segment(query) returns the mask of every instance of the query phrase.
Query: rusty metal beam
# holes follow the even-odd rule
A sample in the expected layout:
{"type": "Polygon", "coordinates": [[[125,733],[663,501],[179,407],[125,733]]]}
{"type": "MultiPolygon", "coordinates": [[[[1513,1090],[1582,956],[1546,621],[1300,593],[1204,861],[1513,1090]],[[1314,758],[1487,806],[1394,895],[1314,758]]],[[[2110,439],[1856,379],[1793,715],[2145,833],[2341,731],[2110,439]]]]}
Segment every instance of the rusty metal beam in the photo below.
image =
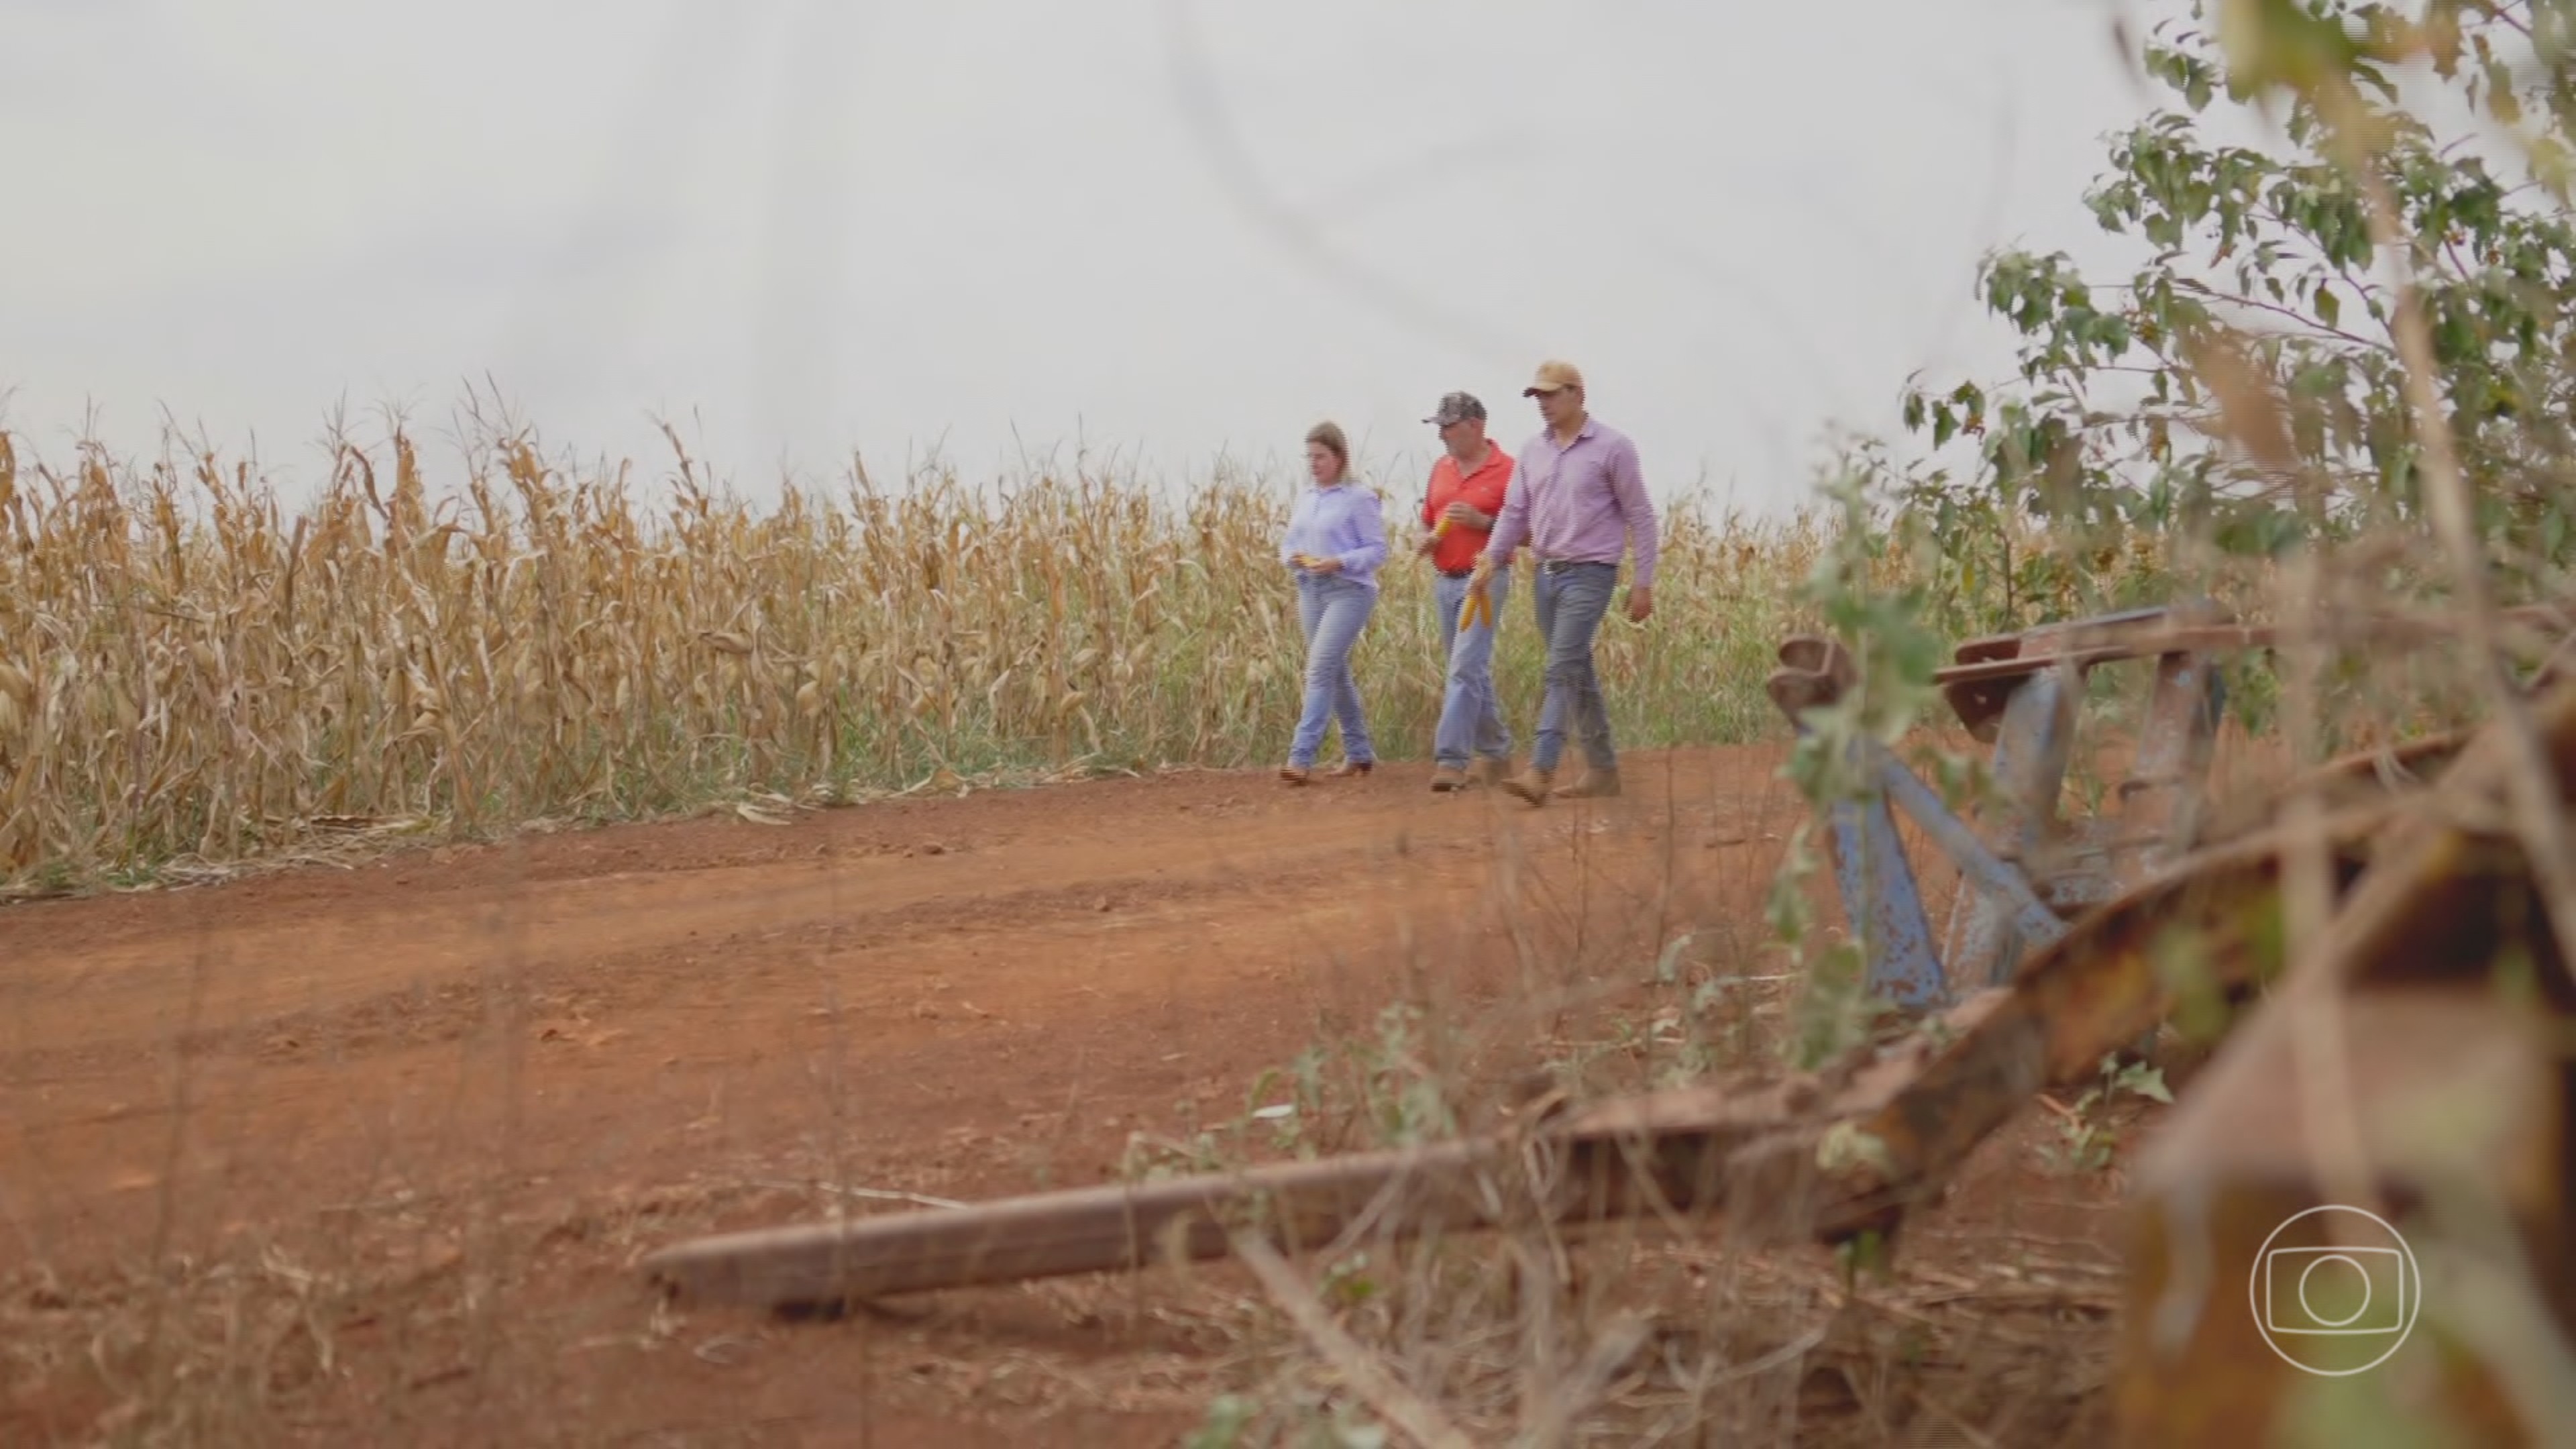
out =
{"type": "MultiPolygon", "coordinates": [[[[1992,744],[2011,684],[2051,668],[2068,667],[2080,675],[2104,663],[2179,654],[2234,653],[2278,647],[2285,630],[2273,625],[2237,625],[2197,622],[2161,628],[2162,610],[2109,617],[2130,623],[2087,621],[1971,641],[1956,650],[1957,663],[1935,671],[1932,680],[1975,740],[1992,744]]],[[[2324,621],[2305,635],[2319,644],[2386,649],[2433,646],[2456,640],[2456,629],[2445,624],[2387,616],[2347,615],[2324,621]]],[[[2508,636],[2539,651],[2566,632],[2567,611],[2557,606],[2531,605],[2501,611],[2508,636]]]]}
{"type": "MultiPolygon", "coordinates": [[[[2328,926],[2319,947],[2320,973],[2349,985],[2454,976],[2467,969],[2481,969],[2510,938],[2520,938],[2539,970],[2536,980],[2562,1008],[2576,1007],[2576,993],[2536,899],[2528,863],[2511,828],[2508,801],[2514,757],[2503,731],[2491,723],[2463,746],[2443,773],[2441,790],[2416,797],[2414,807],[2394,813],[2378,850],[2378,861],[2328,926]]],[[[2553,688],[2528,704],[2530,718],[2558,784],[2558,809],[2576,802],[2576,681],[2553,688]]]]}
{"type": "Polygon", "coordinates": [[[2204,846],[2236,839],[2270,826],[2278,819],[2284,802],[2303,791],[2315,794],[2332,810],[2419,792],[2437,785],[2477,731],[2463,728],[2430,736],[2353,751],[2301,772],[2263,792],[2213,798],[2200,836],[2204,846]]]}

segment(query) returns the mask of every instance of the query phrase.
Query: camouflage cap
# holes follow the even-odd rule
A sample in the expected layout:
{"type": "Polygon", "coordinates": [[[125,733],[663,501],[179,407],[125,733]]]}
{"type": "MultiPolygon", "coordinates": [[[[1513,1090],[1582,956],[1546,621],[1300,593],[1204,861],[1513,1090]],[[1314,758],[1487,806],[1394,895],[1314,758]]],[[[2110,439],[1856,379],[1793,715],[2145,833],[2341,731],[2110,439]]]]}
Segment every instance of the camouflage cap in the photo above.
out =
{"type": "Polygon", "coordinates": [[[1487,415],[1485,407],[1475,395],[1462,391],[1452,391],[1442,397],[1433,414],[1423,421],[1442,427],[1469,420],[1483,420],[1487,415]]]}

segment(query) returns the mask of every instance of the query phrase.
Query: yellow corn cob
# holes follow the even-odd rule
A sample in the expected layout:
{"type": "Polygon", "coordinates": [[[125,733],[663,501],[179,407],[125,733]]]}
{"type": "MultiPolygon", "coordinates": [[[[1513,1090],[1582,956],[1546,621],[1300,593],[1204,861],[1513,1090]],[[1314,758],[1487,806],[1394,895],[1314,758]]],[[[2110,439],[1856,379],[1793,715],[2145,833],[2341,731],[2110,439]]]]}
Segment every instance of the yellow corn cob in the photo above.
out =
{"type": "MultiPolygon", "coordinates": [[[[1489,597],[1481,590],[1470,590],[1462,606],[1458,627],[1462,630],[1472,628],[1480,619],[1491,625],[1491,606],[1489,597]]],[[[1453,520],[1445,514],[1436,521],[1432,531],[1432,538],[1436,541],[1443,537],[1453,526],[1453,520]]]]}
{"type": "Polygon", "coordinates": [[[1462,605],[1458,627],[1463,631],[1473,627],[1480,621],[1491,624],[1491,605],[1489,596],[1482,589],[1474,589],[1469,591],[1462,605]]]}

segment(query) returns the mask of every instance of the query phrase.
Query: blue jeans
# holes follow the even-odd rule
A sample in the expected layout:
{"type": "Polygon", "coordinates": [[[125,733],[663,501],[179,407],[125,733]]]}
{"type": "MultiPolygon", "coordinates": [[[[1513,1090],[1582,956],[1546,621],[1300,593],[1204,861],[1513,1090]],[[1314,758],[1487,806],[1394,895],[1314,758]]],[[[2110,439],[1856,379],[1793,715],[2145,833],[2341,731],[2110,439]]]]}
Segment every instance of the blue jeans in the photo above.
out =
{"type": "Polygon", "coordinates": [[[1374,588],[1336,576],[1298,575],[1300,622],[1308,644],[1303,709],[1292,740],[1289,763],[1299,767],[1313,766],[1329,722],[1340,725],[1344,758],[1354,763],[1371,763],[1376,758],[1350,662],[1351,650],[1376,605],[1378,594],[1374,588]]]}
{"type": "Polygon", "coordinates": [[[1551,573],[1543,565],[1535,574],[1534,603],[1537,626],[1546,643],[1545,692],[1531,763],[1534,769],[1554,770],[1561,755],[1570,712],[1588,765],[1599,772],[1616,769],[1617,759],[1593,658],[1594,641],[1616,585],[1617,564],[1576,562],[1551,573]]]}
{"type": "MultiPolygon", "coordinates": [[[[1508,759],[1514,743],[1498,701],[1491,671],[1496,632],[1494,623],[1482,621],[1463,633],[1456,628],[1467,593],[1467,579],[1437,576],[1435,586],[1444,655],[1447,665],[1443,704],[1435,732],[1434,753],[1437,764],[1464,769],[1472,756],[1498,760],[1508,759]]],[[[1487,582],[1494,621],[1498,621],[1508,600],[1511,574],[1497,571],[1487,582]]]]}

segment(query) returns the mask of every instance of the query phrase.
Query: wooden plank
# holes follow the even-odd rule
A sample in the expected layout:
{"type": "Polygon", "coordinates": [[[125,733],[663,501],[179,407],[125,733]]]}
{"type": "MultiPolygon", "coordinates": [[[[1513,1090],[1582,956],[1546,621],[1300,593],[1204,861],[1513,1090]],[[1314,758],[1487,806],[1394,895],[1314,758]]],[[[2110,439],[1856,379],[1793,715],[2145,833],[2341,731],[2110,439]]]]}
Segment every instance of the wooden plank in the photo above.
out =
{"type": "Polygon", "coordinates": [[[1799,1120],[1777,1084],[1739,1099],[1705,1086],[1610,1103],[1533,1132],[1132,1185],[1120,1184],[1031,1195],[974,1206],[726,1234],[686,1243],[652,1254],[642,1265],[650,1280],[683,1302],[768,1305],[819,1304],[919,1291],[1103,1271],[1132,1271],[1158,1262],[1226,1257],[1230,1229],[1251,1230],[1282,1249],[1313,1249],[1365,1222],[1381,1223],[1395,1237],[1502,1226],[1513,1217],[1604,1220],[1707,1200],[1728,1155],[1799,1120]],[[1525,1189],[1533,1160],[1548,1163],[1543,1191],[1535,1198],[1525,1189]]]}
{"type": "Polygon", "coordinates": [[[1242,1173],[1033,1195],[966,1207],[736,1233],[680,1245],[645,1260],[648,1276],[683,1301],[766,1304],[814,1303],[1088,1272],[1133,1270],[1172,1256],[1198,1261],[1224,1255],[1229,1223],[1266,1197],[1279,1209],[1269,1235],[1282,1246],[1308,1247],[1331,1238],[1380,1196],[1418,1188],[1412,1211],[1441,1213],[1441,1189],[1472,1168],[1475,1154],[1463,1143],[1416,1153],[1393,1153],[1264,1167],[1242,1173]]]}

